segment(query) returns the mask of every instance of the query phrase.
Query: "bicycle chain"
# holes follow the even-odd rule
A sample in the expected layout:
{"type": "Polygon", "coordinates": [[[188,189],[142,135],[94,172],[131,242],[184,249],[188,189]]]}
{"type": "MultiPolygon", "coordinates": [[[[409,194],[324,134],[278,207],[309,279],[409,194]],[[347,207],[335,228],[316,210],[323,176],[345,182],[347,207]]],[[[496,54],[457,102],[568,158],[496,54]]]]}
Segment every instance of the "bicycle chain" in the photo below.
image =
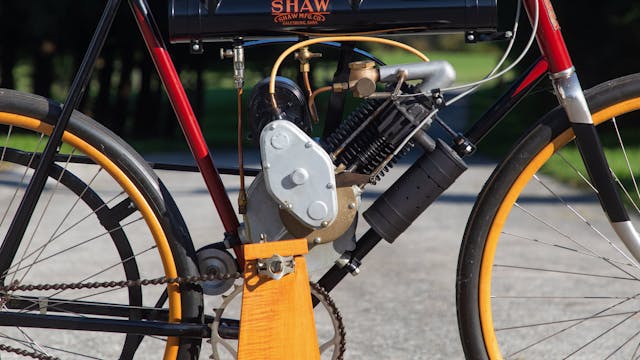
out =
{"type": "Polygon", "coordinates": [[[326,290],[317,283],[310,282],[310,286],[324,298],[320,300],[330,308],[334,315],[336,319],[339,327],[335,330],[340,334],[340,342],[339,353],[336,360],[343,360],[346,349],[346,331],[341,314],[335,303],[326,290]]]}
{"type": "Polygon", "coordinates": [[[117,288],[134,287],[152,285],[177,284],[194,283],[204,281],[238,279],[243,275],[237,272],[236,273],[212,274],[184,277],[177,277],[171,278],[163,277],[151,279],[126,280],[118,281],[114,281],[79,283],[36,284],[29,284],[23,285],[16,281],[10,285],[0,286],[0,292],[25,291],[54,290],[74,290],[85,289],[108,288],[117,288]]]}
{"type": "MultiPolygon", "coordinates": [[[[16,281],[9,285],[4,286],[0,286],[0,292],[4,293],[18,291],[63,290],[93,289],[100,288],[118,288],[133,287],[153,285],[197,283],[203,281],[222,280],[237,279],[243,276],[237,271],[236,273],[213,274],[185,277],[177,277],[171,278],[163,277],[151,279],[126,280],[120,281],[91,282],[87,283],[80,282],[76,283],[38,284],[21,284],[16,281]]],[[[314,283],[309,284],[324,298],[323,301],[330,308],[338,322],[338,331],[341,339],[339,353],[337,360],[343,360],[343,356],[346,349],[346,332],[340,312],[332,299],[326,291],[320,286],[314,283]]],[[[40,360],[60,360],[59,358],[39,353],[0,344],[0,351],[8,352],[40,360]]]]}
{"type": "Polygon", "coordinates": [[[41,354],[29,351],[22,349],[16,348],[9,346],[1,344],[0,345],[0,351],[8,352],[40,360],[61,360],[59,358],[43,354],[41,354]]]}
{"type": "MultiPolygon", "coordinates": [[[[0,286],[0,293],[5,293],[17,291],[63,290],[95,289],[98,288],[117,288],[134,287],[152,285],[196,283],[202,281],[239,279],[242,275],[237,272],[235,273],[213,274],[185,277],[177,277],[171,278],[163,277],[152,279],[127,280],[119,281],[65,283],[49,284],[20,284],[17,280],[10,285],[0,286]]],[[[62,360],[56,357],[36,352],[0,344],[0,351],[18,354],[22,356],[40,360],[62,360]]]]}

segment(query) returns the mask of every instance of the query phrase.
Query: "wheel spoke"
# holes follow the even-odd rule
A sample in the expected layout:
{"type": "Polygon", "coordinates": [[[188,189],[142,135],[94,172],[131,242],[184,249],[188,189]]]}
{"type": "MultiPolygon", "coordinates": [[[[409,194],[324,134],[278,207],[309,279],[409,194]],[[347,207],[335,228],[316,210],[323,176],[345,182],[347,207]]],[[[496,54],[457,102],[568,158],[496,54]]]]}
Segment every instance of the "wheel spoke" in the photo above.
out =
{"type": "Polygon", "coordinates": [[[632,356],[632,359],[636,359],[640,358],[640,356],[638,356],[640,349],[640,341],[637,346],[636,346],[632,356]]]}
{"type": "MultiPolygon", "coordinates": [[[[604,240],[621,255],[628,261],[640,270],[640,265],[628,255],[623,251],[606,236],[581,214],[573,207],[564,200],[558,193],[554,191],[534,173],[534,178],[548,191],[568,209],[593,231],[602,239],[604,240]]],[[[594,254],[598,254],[595,251],[594,254]]]]}
{"type": "Polygon", "coordinates": [[[629,315],[625,318],[620,321],[600,334],[583,345],[567,356],[563,359],[567,359],[571,357],[584,349],[596,341],[600,339],[614,329],[621,325],[632,317],[636,315],[638,312],[636,312],[629,315]]]}
{"type": "MultiPolygon", "coordinates": [[[[56,183],[53,189],[48,196],[43,210],[42,211],[43,215],[39,217],[32,231],[31,237],[29,239],[26,246],[24,247],[23,256],[18,262],[18,267],[19,267],[25,254],[26,254],[34,240],[40,226],[42,222],[45,217],[44,215],[49,208],[55,195],[58,191],[60,187],[60,182],[62,178],[67,170],[71,156],[70,154],[59,176],[56,180],[56,183]]],[[[22,282],[31,270],[33,265],[33,263],[22,275],[20,280],[17,281],[22,282]]],[[[46,246],[44,246],[36,258],[36,262],[39,256],[44,250],[46,246]]],[[[15,278],[15,273],[14,278],[9,282],[13,282],[15,278]]],[[[72,155],[75,150],[73,148],[72,155]]]]}
{"type": "MultiPolygon", "coordinates": [[[[638,311],[631,311],[627,312],[615,313],[610,314],[598,315],[582,317],[565,319],[543,322],[531,323],[520,325],[515,325],[507,327],[496,328],[496,332],[500,332],[516,330],[528,328],[540,327],[553,325],[587,321],[590,320],[621,316],[626,315],[634,315],[638,313],[638,311]]],[[[632,299],[628,298],[624,301],[632,299]]]]}
{"type": "MultiPolygon", "coordinates": [[[[23,260],[29,258],[34,255],[43,248],[47,246],[67,233],[88,219],[90,219],[99,211],[106,208],[106,207],[121,195],[124,193],[120,193],[111,199],[94,210],[87,214],[79,220],[54,237],[48,239],[46,243],[35,249],[27,255],[23,257],[23,260]]],[[[16,264],[11,266],[8,270],[13,270],[18,265],[16,264]]],[[[116,230],[115,228],[111,230],[116,230]]]]}
{"type": "MultiPolygon", "coordinates": [[[[99,275],[104,273],[125,263],[128,261],[131,261],[143,254],[157,248],[155,245],[137,253],[130,257],[105,268],[76,282],[81,283],[86,282],[94,278],[99,275]]],[[[56,300],[58,304],[71,304],[80,300],[94,296],[100,295],[106,293],[106,291],[101,292],[73,299],[62,301],[56,300]]],[[[48,299],[54,298],[67,290],[62,289],[52,294],[47,296],[48,299]]],[[[21,311],[23,312],[30,311],[36,306],[37,306],[37,302],[35,302],[31,307],[27,307],[21,311]]],[[[114,289],[109,289],[109,292],[121,290],[119,287],[114,289]]],[[[144,307],[139,307],[128,305],[131,308],[144,309],[144,307]]],[[[17,296],[12,294],[12,298],[15,298],[17,296]]]]}
{"type": "MultiPolygon", "coordinates": [[[[25,168],[20,180],[10,200],[7,205],[6,209],[0,221],[0,226],[2,226],[7,217],[9,211],[16,199],[19,191],[21,187],[23,187],[25,179],[29,169],[30,169],[32,164],[35,157],[35,150],[31,155],[31,156],[26,167],[25,168]]],[[[36,147],[36,151],[40,146],[45,134],[41,134],[36,147]]],[[[3,150],[3,155],[6,148],[6,146],[3,150]]]]}
{"type": "Polygon", "coordinates": [[[566,274],[570,275],[591,277],[600,278],[612,279],[619,280],[626,280],[637,281],[638,279],[634,278],[630,278],[624,277],[614,276],[599,274],[595,274],[580,272],[576,272],[557,269],[539,268],[530,267],[514,265],[500,264],[496,264],[493,268],[506,268],[522,270],[528,270],[532,271],[552,273],[559,274],[566,274]]]}
{"type": "MultiPolygon", "coordinates": [[[[635,338],[639,335],[640,335],[640,330],[638,331],[630,337],[612,352],[605,358],[605,360],[610,358],[617,353],[628,344],[635,338]]],[[[633,360],[633,355],[632,358],[633,360]]]]}
{"type": "Polygon", "coordinates": [[[614,116],[611,120],[614,127],[619,144],[621,149],[631,178],[637,195],[640,201],[640,191],[634,174],[632,168],[624,143],[617,124],[616,118],[614,116]]]}
{"type": "MultiPolygon", "coordinates": [[[[599,318],[604,314],[609,311],[622,305],[633,299],[637,299],[640,294],[637,294],[632,297],[622,300],[619,302],[595,313],[590,316],[579,319],[574,323],[540,339],[514,352],[507,356],[508,359],[527,350],[542,343],[551,339],[589,320],[599,318]]],[[[520,328],[526,327],[528,326],[520,326],[520,328]]],[[[637,311],[633,312],[637,314],[637,311]]]]}
{"type": "Polygon", "coordinates": [[[612,175],[614,180],[623,191],[625,195],[636,211],[640,216],[640,209],[636,203],[631,196],[629,192],[621,181],[616,174],[612,172],[612,175]]]}
{"type": "Polygon", "coordinates": [[[508,232],[502,232],[503,236],[504,235],[510,236],[514,238],[529,241],[538,244],[551,247],[555,249],[559,249],[594,258],[599,259],[608,263],[612,266],[618,269],[622,272],[626,274],[630,277],[640,280],[639,278],[627,271],[619,266],[627,266],[635,268],[632,263],[626,263],[598,255],[597,254],[589,253],[573,248],[567,246],[544,241],[539,239],[523,236],[508,232]]]}
{"type": "Polygon", "coordinates": [[[18,268],[13,270],[13,272],[7,273],[7,275],[11,274],[16,273],[35,264],[41,263],[48,260],[67,252],[106,236],[115,231],[120,230],[143,219],[144,218],[140,217],[129,222],[107,231],[91,237],[78,243],[72,245],[64,249],[58,251],[52,254],[42,258],[24,267],[18,268]]]}
{"type": "Polygon", "coordinates": [[[555,153],[559,158],[563,160],[566,165],[575,172],[578,176],[586,185],[592,189],[594,193],[598,193],[597,189],[592,184],[588,178],[572,163],[560,152],[555,153]]]}
{"type": "MultiPolygon", "coordinates": [[[[99,358],[88,355],[70,351],[59,347],[47,346],[42,345],[42,347],[50,350],[67,354],[71,355],[80,356],[89,359],[102,360],[99,358]]],[[[37,350],[32,347],[32,344],[26,341],[15,338],[7,335],[3,333],[0,333],[0,338],[7,339],[28,347],[37,352],[42,354],[47,355],[47,354],[37,350]]]]}
{"type": "Polygon", "coordinates": [[[6,149],[7,149],[13,128],[13,125],[10,125],[8,129],[4,144],[4,145],[2,148],[2,152],[0,155],[0,164],[1,166],[4,161],[6,153],[6,149]]]}

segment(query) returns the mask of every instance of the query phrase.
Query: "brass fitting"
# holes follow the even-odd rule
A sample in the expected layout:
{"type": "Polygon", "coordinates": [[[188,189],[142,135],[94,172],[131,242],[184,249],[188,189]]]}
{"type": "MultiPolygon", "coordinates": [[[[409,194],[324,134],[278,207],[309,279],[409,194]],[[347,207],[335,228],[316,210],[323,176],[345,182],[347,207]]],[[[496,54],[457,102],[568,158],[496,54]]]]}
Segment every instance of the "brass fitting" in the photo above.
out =
{"type": "Polygon", "coordinates": [[[333,83],[332,86],[333,88],[333,92],[339,93],[349,90],[350,86],[350,84],[346,82],[344,83],[333,83]]]}
{"type": "Polygon", "coordinates": [[[309,63],[312,58],[318,58],[322,57],[322,53],[314,53],[310,51],[308,47],[303,47],[294,54],[294,58],[300,62],[300,72],[310,72],[310,67],[309,63]]]}
{"type": "Polygon", "coordinates": [[[366,60],[364,61],[351,62],[349,65],[350,72],[349,81],[349,86],[355,97],[364,98],[369,96],[376,91],[376,84],[379,79],[379,71],[375,67],[375,62],[366,60]]]}

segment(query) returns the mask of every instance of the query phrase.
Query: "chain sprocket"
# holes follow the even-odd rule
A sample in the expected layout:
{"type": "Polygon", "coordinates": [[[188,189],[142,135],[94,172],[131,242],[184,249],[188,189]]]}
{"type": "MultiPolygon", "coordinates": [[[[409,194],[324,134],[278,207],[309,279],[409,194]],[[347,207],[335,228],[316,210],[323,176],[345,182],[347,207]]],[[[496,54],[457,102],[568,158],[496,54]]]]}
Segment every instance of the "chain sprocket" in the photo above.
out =
{"type": "MultiPolygon", "coordinates": [[[[18,291],[67,290],[106,288],[119,288],[171,284],[190,284],[204,281],[237,279],[242,277],[241,273],[209,274],[196,276],[171,278],[163,277],[148,279],[96,282],[59,283],[53,284],[22,284],[15,282],[9,285],[0,286],[0,297],[5,297],[7,293],[18,291]]],[[[346,332],[341,315],[335,303],[326,291],[320,285],[310,282],[311,293],[323,304],[330,317],[334,328],[334,334],[331,339],[320,345],[320,353],[330,348],[335,348],[331,360],[342,360],[346,349],[346,332]]],[[[217,350],[217,344],[224,346],[232,355],[237,356],[232,347],[217,334],[217,329],[223,312],[230,301],[241,292],[243,287],[236,285],[231,293],[225,297],[222,305],[215,312],[216,316],[212,325],[212,336],[211,343],[213,351],[212,359],[220,359],[217,350]]],[[[59,360],[59,358],[36,352],[0,344],[0,351],[14,353],[26,357],[42,360],[59,360]]]]}
{"type": "MultiPolygon", "coordinates": [[[[333,337],[321,344],[319,349],[321,354],[327,350],[333,348],[331,360],[343,360],[346,347],[346,332],[341,314],[333,300],[325,290],[316,283],[310,282],[311,293],[325,308],[330,316],[334,331],[333,337]]],[[[234,289],[227,295],[223,295],[223,301],[220,306],[214,310],[215,318],[211,325],[212,331],[211,330],[212,337],[210,341],[212,348],[212,354],[211,359],[218,360],[222,360],[217,346],[223,347],[234,359],[237,358],[237,351],[231,344],[218,335],[218,331],[224,311],[231,301],[242,292],[242,285],[234,285],[234,289]]]]}

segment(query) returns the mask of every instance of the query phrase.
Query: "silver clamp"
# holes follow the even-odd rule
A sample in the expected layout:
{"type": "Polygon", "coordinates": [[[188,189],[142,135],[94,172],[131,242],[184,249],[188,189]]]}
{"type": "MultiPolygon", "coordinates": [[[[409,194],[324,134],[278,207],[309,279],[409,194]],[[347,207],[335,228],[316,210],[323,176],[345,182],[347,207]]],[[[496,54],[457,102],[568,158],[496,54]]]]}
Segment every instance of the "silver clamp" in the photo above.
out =
{"type": "Polygon", "coordinates": [[[271,258],[265,259],[258,259],[257,262],[258,275],[268,277],[275,280],[278,280],[290,273],[294,272],[295,268],[295,262],[293,256],[283,257],[275,253],[271,258]]]}

